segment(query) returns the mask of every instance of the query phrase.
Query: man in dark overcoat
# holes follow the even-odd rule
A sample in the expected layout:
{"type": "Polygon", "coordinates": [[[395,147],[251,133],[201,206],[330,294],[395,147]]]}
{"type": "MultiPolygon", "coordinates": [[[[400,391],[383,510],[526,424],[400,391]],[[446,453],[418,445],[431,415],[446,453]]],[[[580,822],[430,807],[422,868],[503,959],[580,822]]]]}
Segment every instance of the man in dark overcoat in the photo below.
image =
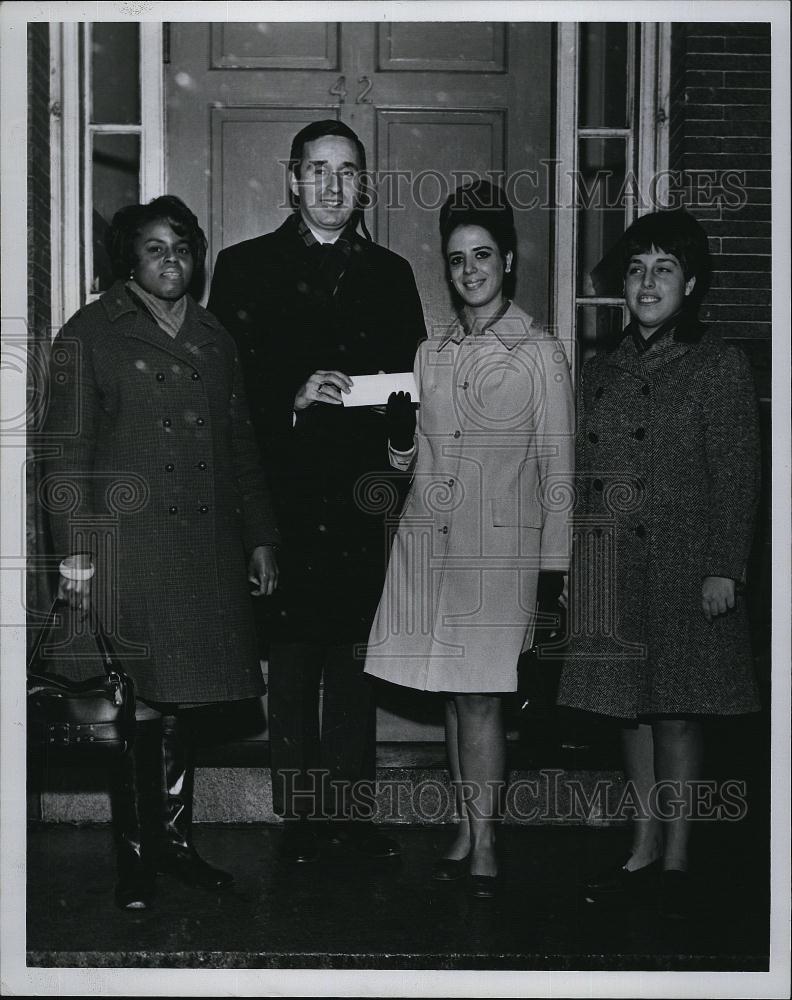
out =
{"type": "Polygon", "coordinates": [[[389,467],[384,414],[370,407],[344,407],[342,400],[356,375],[411,371],[418,342],[426,336],[421,305],[411,267],[406,260],[361,235],[366,152],[355,133],[340,121],[314,122],[300,131],[293,142],[288,173],[294,213],[274,232],[224,249],[217,258],[208,306],[237,340],[258,443],[269,467],[283,536],[278,594],[268,613],[270,738],[274,807],[286,820],[285,853],[297,863],[319,857],[318,828],[374,858],[398,854],[398,847],[355,812],[353,789],[375,778],[375,708],[371,683],[362,674],[364,657],[354,653],[366,641],[381,592],[389,548],[388,523],[398,515],[399,485],[389,467]],[[328,826],[306,822],[310,816],[343,820],[328,826]],[[321,732],[318,712],[320,683],[323,697],[321,732]]]}

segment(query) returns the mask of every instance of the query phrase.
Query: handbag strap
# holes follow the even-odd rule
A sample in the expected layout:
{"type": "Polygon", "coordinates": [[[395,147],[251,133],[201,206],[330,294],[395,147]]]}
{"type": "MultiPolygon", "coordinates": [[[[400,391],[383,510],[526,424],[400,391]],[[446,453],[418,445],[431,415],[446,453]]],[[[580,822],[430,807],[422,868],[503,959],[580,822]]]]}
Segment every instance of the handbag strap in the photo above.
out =
{"type": "MultiPolygon", "coordinates": [[[[41,647],[45,634],[57,624],[59,613],[68,609],[68,602],[62,598],[58,597],[54,601],[36,640],[26,668],[28,673],[33,672],[41,658],[41,647]]],[[[95,626],[91,626],[91,631],[102,659],[106,674],[109,676],[113,674],[124,674],[123,669],[118,662],[109,638],[101,623],[97,621],[95,626]]]]}

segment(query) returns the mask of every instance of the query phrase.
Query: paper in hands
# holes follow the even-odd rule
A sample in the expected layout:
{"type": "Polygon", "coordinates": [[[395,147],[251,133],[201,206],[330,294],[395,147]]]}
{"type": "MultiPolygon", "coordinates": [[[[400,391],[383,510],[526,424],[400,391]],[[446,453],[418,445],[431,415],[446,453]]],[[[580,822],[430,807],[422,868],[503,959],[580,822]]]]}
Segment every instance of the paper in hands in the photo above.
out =
{"type": "Polygon", "coordinates": [[[345,407],[356,406],[385,406],[391,393],[402,391],[410,393],[412,401],[419,402],[418,392],[413,372],[405,373],[388,373],[372,375],[352,376],[352,387],[350,392],[342,394],[342,402],[345,407]]]}

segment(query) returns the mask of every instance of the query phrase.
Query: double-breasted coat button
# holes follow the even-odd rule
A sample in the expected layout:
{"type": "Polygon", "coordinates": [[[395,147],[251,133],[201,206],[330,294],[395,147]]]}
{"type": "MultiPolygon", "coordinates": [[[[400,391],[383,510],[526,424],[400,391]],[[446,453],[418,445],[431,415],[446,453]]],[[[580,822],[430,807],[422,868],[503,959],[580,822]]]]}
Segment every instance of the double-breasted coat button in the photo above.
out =
{"type": "Polygon", "coordinates": [[[594,488],[597,492],[601,492],[603,489],[603,482],[600,478],[596,478],[593,483],[594,488]]]}
{"type": "Polygon", "coordinates": [[[639,426],[634,432],[634,438],[640,441],[644,439],[645,435],[645,428],[639,426]]]}
{"type": "Polygon", "coordinates": [[[173,463],[167,463],[165,466],[165,471],[171,472],[174,471],[175,467],[173,463]]]}
{"type": "Polygon", "coordinates": [[[170,514],[174,514],[178,513],[178,507],[175,505],[171,505],[168,509],[170,514]]]}
{"type": "Polygon", "coordinates": [[[164,382],[166,377],[164,373],[160,372],[156,374],[156,380],[159,382],[164,382]]]}
{"type": "Polygon", "coordinates": [[[162,422],[164,427],[168,428],[171,427],[172,421],[168,418],[164,418],[162,422]]]}
{"type": "Polygon", "coordinates": [[[202,461],[197,464],[198,468],[203,471],[207,469],[207,463],[204,461],[202,461]]]}
{"type": "Polygon", "coordinates": [[[650,394],[650,388],[648,384],[644,384],[642,387],[641,391],[644,396],[649,396],[650,394]]]}
{"type": "Polygon", "coordinates": [[[200,417],[196,419],[196,425],[199,426],[203,426],[205,422],[204,419],[200,417]]]}
{"type": "Polygon", "coordinates": [[[639,524],[634,529],[636,536],[642,539],[646,536],[646,530],[643,524],[639,524]]]}
{"type": "Polygon", "coordinates": [[[596,444],[599,440],[598,435],[594,432],[588,432],[588,440],[592,443],[596,444]]]}
{"type": "Polygon", "coordinates": [[[458,430],[456,430],[455,432],[454,430],[453,436],[456,440],[457,439],[461,436],[461,432],[458,430]]]}

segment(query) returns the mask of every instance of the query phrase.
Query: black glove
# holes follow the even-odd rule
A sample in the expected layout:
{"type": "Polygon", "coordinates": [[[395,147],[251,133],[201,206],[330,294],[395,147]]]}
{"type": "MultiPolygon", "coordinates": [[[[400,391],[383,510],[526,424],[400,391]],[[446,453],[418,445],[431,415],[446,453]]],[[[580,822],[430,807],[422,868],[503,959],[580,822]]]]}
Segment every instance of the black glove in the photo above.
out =
{"type": "Polygon", "coordinates": [[[559,602],[559,598],[563,590],[564,584],[564,574],[557,571],[540,571],[537,589],[537,610],[540,614],[553,616],[557,619],[556,624],[538,624],[535,629],[534,640],[534,647],[564,635],[566,628],[566,611],[559,602]]]}
{"type": "Polygon", "coordinates": [[[397,451],[408,451],[413,447],[416,424],[416,411],[409,392],[399,391],[390,394],[385,412],[388,439],[393,449],[397,451]]]}

